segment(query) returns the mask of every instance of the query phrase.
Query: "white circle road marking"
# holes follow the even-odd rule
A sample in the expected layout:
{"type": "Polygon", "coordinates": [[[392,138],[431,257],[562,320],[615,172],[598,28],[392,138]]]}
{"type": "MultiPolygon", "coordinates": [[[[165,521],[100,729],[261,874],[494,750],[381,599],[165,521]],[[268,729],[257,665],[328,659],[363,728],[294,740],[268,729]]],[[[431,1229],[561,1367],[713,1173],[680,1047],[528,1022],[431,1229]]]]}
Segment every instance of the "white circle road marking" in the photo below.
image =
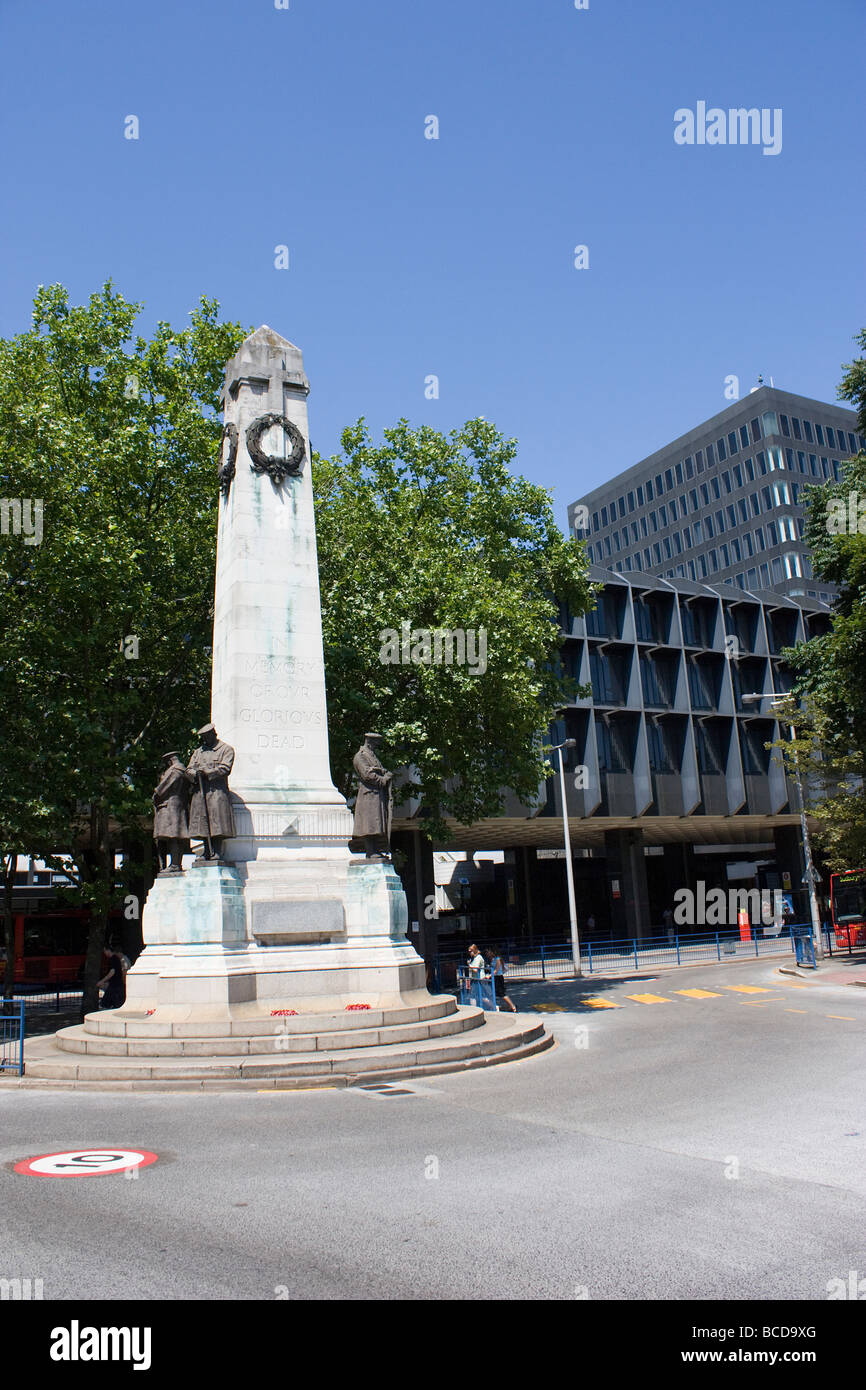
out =
{"type": "Polygon", "coordinates": [[[59,1153],[45,1154],[22,1160],[14,1165],[14,1172],[26,1175],[61,1177],[104,1175],[150,1165],[157,1161],[158,1155],[148,1151],[123,1149],[118,1147],[88,1150],[76,1150],[59,1153]]]}

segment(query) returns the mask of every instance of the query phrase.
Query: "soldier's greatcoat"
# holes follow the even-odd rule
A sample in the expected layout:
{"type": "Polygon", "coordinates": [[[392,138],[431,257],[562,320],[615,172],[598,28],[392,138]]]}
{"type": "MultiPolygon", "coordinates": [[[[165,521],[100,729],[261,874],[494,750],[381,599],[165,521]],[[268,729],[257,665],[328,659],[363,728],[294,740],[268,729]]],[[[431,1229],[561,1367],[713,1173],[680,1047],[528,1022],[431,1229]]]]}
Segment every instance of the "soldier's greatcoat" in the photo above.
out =
{"type": "Polygon", "coordinates": [[[193,753],[187,769],[194,779],[194,786],[189,816],[189,834],[196,838],[202,838],[209,834],[213,837],[232,837],[235,833],[232,807],[228,787],[228,776],[233,765],[234,751],[228,744],[218,740],[212,748],[199,747],[193,753]],[[204,772],[207,795],[207,811],[210,823],[209,830],[197,775],[199,771],[204,772]]]}
{"type": "Polygon", "coordinates": [[[371,748],[365,743],[354,756],[353,765],[359,779],[359,784],[354,812],[353,839],[360,840],[368,836],[380,837],[387,842],[390,835],[391,807],[391,787],[389,775],[371,748]]]}
{"type": "Polygon", "coordinates": [[[188,815],[189,794],[191,785],[189,775],[180,763],[170,764],[163,774],[153,794],[154,814],[153,839],[187,839],[189,834],[188,815]]]}

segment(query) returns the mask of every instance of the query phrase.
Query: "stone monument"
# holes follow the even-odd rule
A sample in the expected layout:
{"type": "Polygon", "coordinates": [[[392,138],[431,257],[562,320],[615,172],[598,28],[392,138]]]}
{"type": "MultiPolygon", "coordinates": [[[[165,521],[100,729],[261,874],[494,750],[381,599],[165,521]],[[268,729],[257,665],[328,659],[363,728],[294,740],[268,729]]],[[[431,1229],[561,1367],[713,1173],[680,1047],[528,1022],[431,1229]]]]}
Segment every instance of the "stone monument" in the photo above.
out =
{"type": "Polygon", "coordinates": [[[152,885],[142,914],[145,949],[127,974],[127,1003],[34,1044],[27,1058],[28,1075],[65,1079],[194,1080],[296,1078],[388,1074],[466,1065],[527,1055],[551,1042],[538,1022],[515,1025],[426,990],[426,966],[407,938],[407,901],[386,849],[390,778],[376,756],[376,735],[368,735],[358,756],[361,854],[351,852],[352,815],[331,777],[307,408],[308,383],[300,350],[266,326],[249,336],[226,368],[223,434],[214,485],[220,489],[215,597],[211,721],[198,731],[201,744],[185,770],[174,752],[159,784],[155,831],[174,845],[188,834],[204,841],[204,850],[189,872],[181,872],[176,855],[152,885]],[[186,825],[186,789],[193,794],[186,825]]]}

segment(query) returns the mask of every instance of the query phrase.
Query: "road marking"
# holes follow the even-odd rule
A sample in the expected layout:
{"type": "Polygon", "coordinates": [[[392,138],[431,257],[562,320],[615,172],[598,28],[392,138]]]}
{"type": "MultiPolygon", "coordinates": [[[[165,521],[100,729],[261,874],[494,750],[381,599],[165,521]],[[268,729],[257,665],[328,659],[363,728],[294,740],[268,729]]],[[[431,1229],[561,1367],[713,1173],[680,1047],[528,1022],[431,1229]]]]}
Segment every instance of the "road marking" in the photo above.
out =
{"type": "Polygon", "coordinates": [[[580,1002],[593,1008],[618,1008],[622,1006],[609,1000],[597,997],[587,997],[580,1001],[580,1002]]]}
{"type": "Polygon", "coordinates": [[[855,1017],[851,1016],[831,1015],[827,1015],[828,1018],[833,1019],[838,1019],[848,1021],[858,1021],[855,1017]]]}
{"type": "Polygon", "coordinates": [[[627,998],[646,1004],[657,1004],[667,1002],[675,1002],[665,997],[660,996],[653,994],[647,993],[645,994],[638,994],[628,995],[627,998]]]}
{"type": "Polygon", "coordinates": [[[768,1004],[771,1002],[778,1002],[785,996],[777,996],[773,998],[758,1000],[743,1000],[740,1002],[747,1006],[763,1006],[768,1004]]]}
{"type": "Polygon", "coordinates": [[[799,1014],[805,1014],[809,1011],[797,1009],[791,1009],[789,1008],[783,1011],[799,1014]]]}
{"type": "Polygon", "coordinates": [[[674,993],[692,998],[724,997],[720,994],[700,989],[675,990],[674,993]]]}
{"type": "Polygon", "coordinates": [[[112,1174],[127,1170],[132,1170],[155,1163],[159,1156],[148,1151],[117,1148],[91,1149],[39,1155],[20,1161],[14,1165],[14,1172],[26,1175],[59,1177],[92,1176],[112,1174]]]}
{"type": "Polygon", "coordinates": [[[764,994],[772,992],[768,988],[749,985],[725,985],[723,988],[736,992],[751,994],[764,994]]]}
{"type": "Polygon", "coordinates": [[[565,1010],[564,1006],[551,1003],[544,1003],[533,1006],[536,1011],[553,1012],[564,1012],[565,1010]]]}

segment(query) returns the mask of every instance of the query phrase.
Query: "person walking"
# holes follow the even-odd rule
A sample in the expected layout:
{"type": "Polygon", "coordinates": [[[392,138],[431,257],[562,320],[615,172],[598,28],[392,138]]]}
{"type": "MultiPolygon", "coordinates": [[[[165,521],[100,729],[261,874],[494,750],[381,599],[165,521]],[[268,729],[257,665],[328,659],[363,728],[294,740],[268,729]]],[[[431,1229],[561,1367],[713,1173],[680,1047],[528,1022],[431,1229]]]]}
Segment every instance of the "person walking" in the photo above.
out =
{"type": "Polygon", "coordinates": [[[477,945],[474,943],[470,945],[468,963],[470,986],[472,996],[477,1004],[481,1007],[481,983],[484,973],[485,960],[477,945]]]}
{"type": "Polygon", "coordinates": [[[498,951],[487,951],[487,957],[494,986],[495,997],[497,1001],[503,1001],[508,1007],[510,1011],[516,1013],[517,1009],[505,990],[504,964],[498,951]]]}

